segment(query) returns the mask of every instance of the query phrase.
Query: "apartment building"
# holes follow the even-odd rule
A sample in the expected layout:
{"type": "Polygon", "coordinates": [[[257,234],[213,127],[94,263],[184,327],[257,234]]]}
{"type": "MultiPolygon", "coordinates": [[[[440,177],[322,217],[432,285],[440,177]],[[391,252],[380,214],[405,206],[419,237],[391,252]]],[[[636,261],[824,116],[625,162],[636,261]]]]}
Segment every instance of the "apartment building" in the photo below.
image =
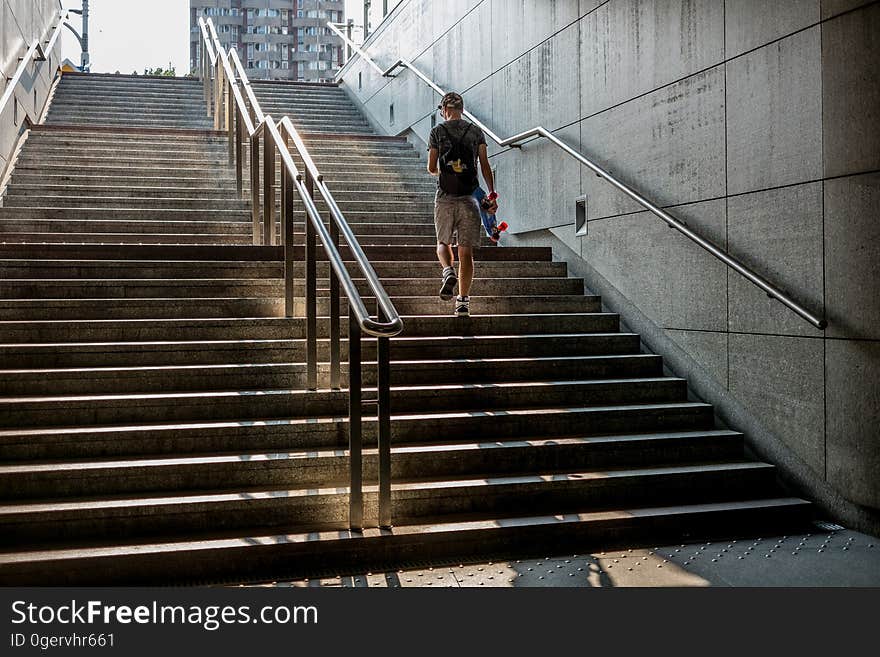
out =
{"type": "Polygon", "coordinates": [[[216,26],[219,38],[225,47],[235,47],[251,79],[280,79],[298,81],[331,81],[342,64],[342,41],[326,28],[326,22],[344,22],[344,2],[324,0],[190,0],[190,56],[191,70],[198,70],[200,53],[198,17],[211,18],[216,26]]]}

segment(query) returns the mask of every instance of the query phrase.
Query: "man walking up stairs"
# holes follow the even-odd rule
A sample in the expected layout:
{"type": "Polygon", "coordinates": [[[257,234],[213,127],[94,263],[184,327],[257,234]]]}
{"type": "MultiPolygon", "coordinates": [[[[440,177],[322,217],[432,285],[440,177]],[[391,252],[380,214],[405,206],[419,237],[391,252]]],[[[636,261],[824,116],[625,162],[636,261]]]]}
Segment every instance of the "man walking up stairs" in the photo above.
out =
{"type": "MultiPolygon", "coordinates": [[[[742,433],[716,425],[711,406],[689,398],[686,381],[666,373],[660,356],[644,352],[635,336],[543,248],[484,248],[475,267],[469,319],[454,317],[436,301],[436,246],[431,185],[417,154],[404,139],[376,135],[336,85],[253,83],[265,113],[291,117],[406,325],[391,344],[392,529],[377,529],[377,464],[375,407],[364,405],[365,524],[362,532],[348,527],[348,392],[329,388],[329,340],[319,339],[319,389],[306,390],[302,205],[295,203],[297,317],[284,318],[281,249],[252,245],[250,207],[237,196],[224,135],[211,131],[197,80],[64,75],[46,125],[32,131],[18,160],[0,217],[0,584],[125,584],[245,582],[427,561],[448,561],[753,531],[796,526],[809,516],[811,505],[780,490],[774,466],[747,458],[742,433]]],[[[319,332],[329,335],[327,261],[319,255],[319,332]]],[[[365,340],[364,386],[368,392],[376,386],[375,341],[365,340]]]]}

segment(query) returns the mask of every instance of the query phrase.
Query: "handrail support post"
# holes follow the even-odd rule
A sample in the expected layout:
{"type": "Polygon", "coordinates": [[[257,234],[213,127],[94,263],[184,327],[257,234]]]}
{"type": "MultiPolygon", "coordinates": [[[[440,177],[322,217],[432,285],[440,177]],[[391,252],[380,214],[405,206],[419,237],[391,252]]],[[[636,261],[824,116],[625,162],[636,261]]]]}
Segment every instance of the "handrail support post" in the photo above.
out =
{"type": "Polygon", "coordinates": [[[264,129],[263,135],[264,139],[263,168],[263,226],[262,245],[275,245],[275,221],[274,217],[275,205],[275,148],[268,130],[264,129]]]}
{"type": "MultiPolygon", "coordinates": [[[[392,524],[391,503],[391,432],[390,409],[390,337],[377,337],[377,392],[378,402],[377,406],[378,444],[378,479],[379,489],[378,512],[378,523],[380,528],[390,528],[392,524]]],[[[378,316],[379,320],[388,320],[380,310],[378,316]]]]}
{"type": "MultiPolygon", "coordinates": [[[[305,275],[306,287],[305,293],[307,333],[307,387],[311,390],[317,390],[317,282],[316,259],[316,231],[311,217],[305,216],[305,247],[306,269],[305,275]]],[[[314,181],[310,172],[306,172],[305,187],[310,198],[314,199],[314,181]]]]}
{"type": "Polygon", "coordinates": [[[350,472],[349,493],[349,523],[350,529],[358,531],[363,529],[364,520],[362,445],[362,370],[361,329],[351,305],[349,305],[349,449],[350,472]]]}
{"type": "Polygon", "coordinates": [[[282,226],[284,253],[285,308],[285,317],[290,318],[295,317],[295,298],[294,294],[295,272],[294,214],[294,186],[293,179],[289,171],[285,168],[282,174],[282,226]]]}

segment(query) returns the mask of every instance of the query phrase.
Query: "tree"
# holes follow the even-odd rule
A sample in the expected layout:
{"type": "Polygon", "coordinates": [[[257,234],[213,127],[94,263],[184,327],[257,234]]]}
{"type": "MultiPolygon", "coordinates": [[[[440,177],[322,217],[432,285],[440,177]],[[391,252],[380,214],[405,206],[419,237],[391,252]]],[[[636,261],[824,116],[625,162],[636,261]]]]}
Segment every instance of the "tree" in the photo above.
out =
{"type": "Polygon", "coordinates": [[[155,76],[172,77],[176,77],[176,69],[172,65],[170,61],[167,68],[158,67],[154,69],[148,68],[144,68],[144,75],[155,76]]]}

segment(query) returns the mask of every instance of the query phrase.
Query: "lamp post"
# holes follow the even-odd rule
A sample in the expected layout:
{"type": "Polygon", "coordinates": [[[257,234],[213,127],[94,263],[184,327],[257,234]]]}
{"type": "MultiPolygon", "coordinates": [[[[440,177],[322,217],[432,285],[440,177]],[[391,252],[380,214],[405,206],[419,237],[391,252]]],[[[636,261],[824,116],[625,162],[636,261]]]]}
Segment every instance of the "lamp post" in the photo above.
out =
{"type": "Polygon", "coordinates": [[[81,57],[81,70],[88,73],[90,66],[90,61],[88,37],[89,31],[89,0],[82,0],[82,10],[72,9],[68,11],[82,16],[82,32],[81,36],[68,22],[64,24],[76,37],[80,43],[82,52],[81,57]]]}
{"type": "Polygon", "coordinates": [[[365,43],[369,34],[369,20],[371,5],[371,0],[364,0],[364,24],[363,28],[364,34],[364,41],[365,43]]]}

